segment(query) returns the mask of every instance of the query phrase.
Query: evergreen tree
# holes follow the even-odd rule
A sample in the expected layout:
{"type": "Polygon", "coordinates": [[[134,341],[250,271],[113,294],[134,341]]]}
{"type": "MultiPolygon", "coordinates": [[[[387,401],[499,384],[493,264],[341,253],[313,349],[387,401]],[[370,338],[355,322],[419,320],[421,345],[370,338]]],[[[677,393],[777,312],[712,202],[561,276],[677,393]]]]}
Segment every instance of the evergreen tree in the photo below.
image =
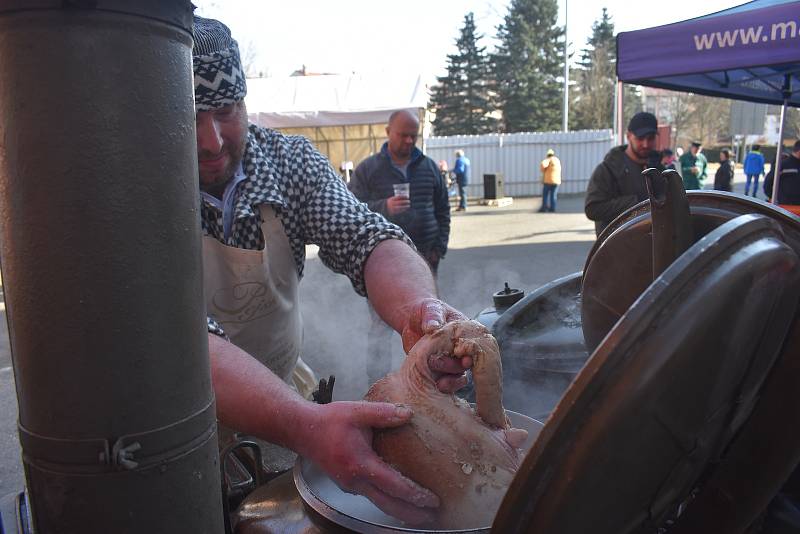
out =
{"type": "Polygon", "coordinates": [[[571,105],[570,126],[575,129],[590,129],[611,128],[613,120],[613,105],[616,76],[615,72],[616,54],[614,27],[606,8],[603,8],[601,17],[592,24],[592,34],[587,41],[587,46],[581,51],[581,59],[571,77],[576,80],[571,96],[571,105]]]}
{"type": "Polygon", "coordinates": [[[492,106],[490,93],[491,85],[491,74],[489,60],[485,47],[479,46],[478,42],[483,36],[477,34],[473,14],[465,15],[460,37],[456,40],[457,54],[448,55],[447,76],[437,78],[438,84],[432,88],[431,105],[437,115],[433,123],[435,135],[480,134],[495,131],[497,120],[491,116],[492,106]]]}
{"type": "Polygon", "coordinates": [[[557,0],[512,0],[508,13],[498,30],[499,43],[493,59],[498,101],[503,113],[503,127],[506,132],[559,130],[561,126],[563,85],[561,79],[563,68],[564,30],[556,25],[558,10],[557,0]]]}

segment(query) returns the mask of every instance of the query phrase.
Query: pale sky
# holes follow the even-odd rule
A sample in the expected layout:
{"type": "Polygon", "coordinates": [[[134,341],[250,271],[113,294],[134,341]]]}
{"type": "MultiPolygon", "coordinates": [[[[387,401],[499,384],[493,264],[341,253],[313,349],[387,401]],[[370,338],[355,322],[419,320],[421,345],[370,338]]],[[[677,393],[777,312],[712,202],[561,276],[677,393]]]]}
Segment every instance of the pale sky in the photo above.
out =
{"type": "MultiPolygon", "coordinates": [[[[254,53],[254,64],[268,76],[286,76],[304,64],[309,71],[335,73],[408,71],[422,74],[427,81],[446,73],[446,54],[455,52],[455,44],[466,13],[474,11],[477,30],[488,37],[481,42],[491,51],[496,30],[506,13],[509,0],[411,0],[391,3],[372,0],[282,0],[194,0],[199,15],[221,19],[231,28],[243,54],[254,53]]],[[[617,31],[630,31],[679,21],[711,13],[743,3],[735,0],[673,0],[669,2],[632,2],[628,0],[571,0],[568,5],[570,53],[582,50],[590,34],[593,21],[599,18],[603,7],[607,7],[617,31]]],[[[563,25],[565,0],[559,0],[559,24],[563,25]]]]}

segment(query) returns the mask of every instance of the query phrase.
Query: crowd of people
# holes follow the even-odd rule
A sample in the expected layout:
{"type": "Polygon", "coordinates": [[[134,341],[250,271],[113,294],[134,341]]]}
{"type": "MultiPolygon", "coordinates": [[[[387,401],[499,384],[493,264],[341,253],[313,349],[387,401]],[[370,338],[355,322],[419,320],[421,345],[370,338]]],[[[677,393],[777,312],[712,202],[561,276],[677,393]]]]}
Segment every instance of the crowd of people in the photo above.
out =
{"type": "MultiPolygon", "coordinates": [[[[658,129],[656,116],[647,112],[639,112],[631,119],[626,132],[627,144],[613,148],[595,169],[590,179],[585,200],[585,215],[595,222],[596,231],[598,235],[611,221],[628,208],[648,198],[645,183],[641,176],[642,171],[649,167],[674,170],[680,173],[686,190],[699,190],[705,188],[709,164],[700,142],[692,142],[687,151],[666,149],[656,152],[658,129]]],[[[777,203],[781,205],[800,205],[800,141],[796,141],[791,154],[783,154],[777,203]]],[[[758,145],[753,145],[744,161],[744,171],[746,175],[745,195],[757,196],[759,180],[765,174],[765,159],[758,145]]],[[[732,192],[735,172],[735,165],[729,149],[720,149],[719,154],[719,164],[714,175],[713,190],[732,192]]],[[[764,180],[763,190],[766,198],[771,199],[774,179],[774,164],[764,180]]]]}

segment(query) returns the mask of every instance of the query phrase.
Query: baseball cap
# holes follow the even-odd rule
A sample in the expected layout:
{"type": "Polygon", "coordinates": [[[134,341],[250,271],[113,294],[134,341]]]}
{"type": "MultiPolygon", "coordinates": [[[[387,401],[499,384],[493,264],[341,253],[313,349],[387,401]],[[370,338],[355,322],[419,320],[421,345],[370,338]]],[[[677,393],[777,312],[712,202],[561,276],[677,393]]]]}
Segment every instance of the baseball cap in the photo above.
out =
{"type": "Polygon", "coordinates": [[[646,112],[639,112],[632,117],[628,125],[628,130],[637,137],[644,137],[651,134],[657,133],[658,127],[657,119],[652,113],[646,112]]]}
{"type": "Polygon", "coordinates": [[[552,149],[548,149],[546,153],[547,156],[551,156],[554,155],[554,150],[552,149]]]}

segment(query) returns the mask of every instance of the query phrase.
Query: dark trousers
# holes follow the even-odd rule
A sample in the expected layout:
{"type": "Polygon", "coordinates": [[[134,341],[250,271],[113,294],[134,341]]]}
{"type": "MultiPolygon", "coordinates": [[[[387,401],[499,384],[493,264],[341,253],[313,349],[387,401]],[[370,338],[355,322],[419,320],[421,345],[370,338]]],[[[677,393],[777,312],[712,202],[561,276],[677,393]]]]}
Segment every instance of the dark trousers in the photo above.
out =
{"type": "Polygon", "coordinates": [[[753,185],[752,193],[752,197],[757,197],[757,193],[760,175],[756,174],[751,175],[749,173],[746,177],[745,192],[745,196],[749,196],[750,192],[751,181],[753,185]]]}
{"type": "Polygon", "coordinates": [[[463,181],[458,181],[457,183],[460,200],[459,201],[459,208],[465,209],[467,206],[466,183],[462,182],[463,181]]]}

